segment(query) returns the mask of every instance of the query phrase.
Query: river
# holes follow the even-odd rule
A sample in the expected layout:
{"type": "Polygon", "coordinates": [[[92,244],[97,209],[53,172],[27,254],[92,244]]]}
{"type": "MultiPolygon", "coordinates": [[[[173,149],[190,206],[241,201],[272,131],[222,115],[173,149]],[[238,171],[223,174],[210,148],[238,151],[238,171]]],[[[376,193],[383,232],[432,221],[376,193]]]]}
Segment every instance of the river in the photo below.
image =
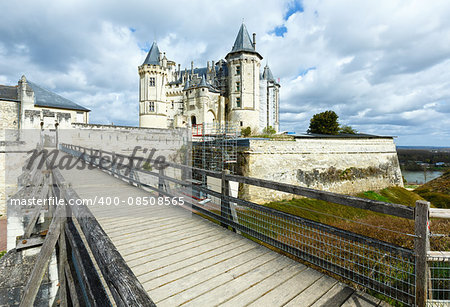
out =
{"type": "Polygon", "coordinates": [[[421,184],[425,182],[427,182],[441,176],[444,173],[441,171],[427,171],[426,174],[426,179],[425,181],[425,176],[423,171],[402,171],[402,174],[407,181],[408,184],[411,184],[416,183],[421,184]]]}

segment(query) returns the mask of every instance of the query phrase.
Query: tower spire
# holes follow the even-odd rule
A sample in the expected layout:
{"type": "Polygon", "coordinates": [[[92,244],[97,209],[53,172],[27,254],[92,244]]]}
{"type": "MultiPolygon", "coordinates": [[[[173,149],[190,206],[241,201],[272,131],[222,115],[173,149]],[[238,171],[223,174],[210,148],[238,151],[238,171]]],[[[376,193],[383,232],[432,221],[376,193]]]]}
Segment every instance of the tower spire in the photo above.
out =
{"type": "Polygon", "coordinates": [[[154,41],[151,47],[143,64],[155,65],[159,65],[160,63],[160,52],[157,44],[156,41],[154,41]]]}

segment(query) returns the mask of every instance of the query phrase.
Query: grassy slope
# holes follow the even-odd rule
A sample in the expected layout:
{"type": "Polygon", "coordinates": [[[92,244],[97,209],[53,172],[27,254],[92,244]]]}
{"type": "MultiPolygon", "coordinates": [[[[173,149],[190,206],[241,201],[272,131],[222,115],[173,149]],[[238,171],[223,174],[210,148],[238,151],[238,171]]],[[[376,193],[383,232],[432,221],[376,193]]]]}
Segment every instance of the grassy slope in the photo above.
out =
{"type": "Polygon", "coordinates": [[[450,171],[447,171],[441,176],[419,187],[414,190],[420,196],[429,201],[435,206],[439,208],[445,208],[450,209],[450,171]]]}
{"type": "MultiPolygon", "coordinates": [[[[385,215],[351,207],[330,203],[323,201],[305,198],[281,201],[272,202],[264,205],[269,207],[340,228],[409,248],[413,248],[413,237],[403,235],[403,233],[414,234],[414,221],[385,215]],[[393,231],[384,230],[389,229],[393,231]]],[[[399,187],[392,187],[377,191],[369,191],[356,195],[360,197],[401,204],[409,206],[414,206],[416,200],[422,199],[422,197],[415,193],[399,187]]],[[[450,226],[450,222],[446,221],[437,221],[432,223],[432,230],[439,233],[445,233],[450,226]]],[[[436,242],[432,241],[431,244],[432,249],[441,250],[448,250],[450,247],[450,242],[440,240],[436,242]]]]}

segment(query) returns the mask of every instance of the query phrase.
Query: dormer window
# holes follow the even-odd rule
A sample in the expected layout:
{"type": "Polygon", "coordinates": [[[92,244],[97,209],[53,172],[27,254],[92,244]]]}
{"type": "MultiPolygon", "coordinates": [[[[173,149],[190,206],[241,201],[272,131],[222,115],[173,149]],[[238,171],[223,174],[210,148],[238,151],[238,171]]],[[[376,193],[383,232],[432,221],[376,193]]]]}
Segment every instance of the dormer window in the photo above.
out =
{"type": "Polygon", "coordinates": [[[236,75],[240,75],[241,73],[241,68],[239,64],[237,67],[236,65],[236,75]]]}
{"type": "Polygon", "coordinates": [[[149,85],[150,87],[154,87],[155,85],[155,77],[150,77],[149,80],[149,85]]]}

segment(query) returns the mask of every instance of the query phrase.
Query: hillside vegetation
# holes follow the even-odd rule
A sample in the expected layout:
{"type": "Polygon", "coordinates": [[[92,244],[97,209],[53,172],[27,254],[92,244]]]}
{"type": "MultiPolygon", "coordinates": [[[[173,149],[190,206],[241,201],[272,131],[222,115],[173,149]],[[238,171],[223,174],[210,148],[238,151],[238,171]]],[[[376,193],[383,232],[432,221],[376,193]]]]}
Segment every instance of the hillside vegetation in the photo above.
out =
{"type": "MultiPolygon", "coordinates": [[[[413,237],[404,234],[414,234],[414,221],[382,214],[360,209],[319,200],[304,198],[294,199],[281,201],[277,201],[265,204],[266,206],[285,212],[350,231],[385,241],[390,243],[409,248],[413,248],[414,244],[413,237]]],[[[361,193],[357,195],[359,197],[411,206],[415,205],[416,200],[424,199],[419,195],[400,187],[391,187],[378,191],[369,191],[361,193]]],[[[447,233],[450,226],[450,222],[445,220],[437,220],[432,222],[432,231],[439,233],[447,233]]],[[[450,250],[450,240],[433,240],[430,242],[432,250],[450,250]]]]}
{"type": "Polygon", "coordinates": [[[430,181],[415,189],[414,192],[430,202],[436,207],[450,209],[450,171],[446,171],[442,176],[430,181]]]}

